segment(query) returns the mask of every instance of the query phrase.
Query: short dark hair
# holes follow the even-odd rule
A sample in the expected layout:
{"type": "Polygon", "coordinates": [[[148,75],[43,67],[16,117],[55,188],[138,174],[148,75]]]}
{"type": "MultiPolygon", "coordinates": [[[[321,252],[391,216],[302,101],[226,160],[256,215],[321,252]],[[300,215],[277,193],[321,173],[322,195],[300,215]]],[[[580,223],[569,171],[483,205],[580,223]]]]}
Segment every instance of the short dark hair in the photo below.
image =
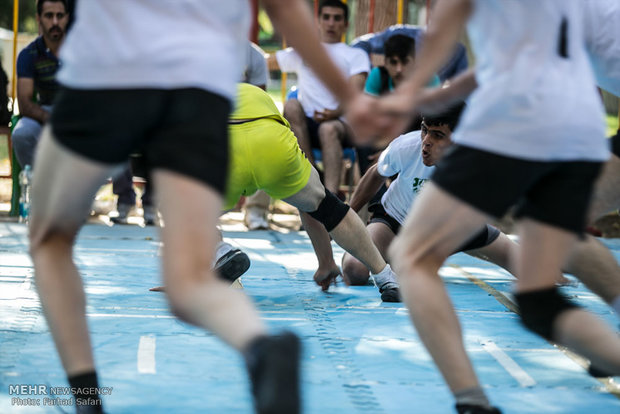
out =
{"type": "Polygon", "coordinates": [[[37,11],[37,15],[41,16],[42,12],[43,4],[46,2],[59,2],[63,4],[66,12],[68,11],[67,3],[66,0],[37,0],[36,7],[37,11]]]}
{"type": "Polygon", "coordinates": [[[460,119],[462,113],[466,105],[464,101],[460,101],[453,104],[448,108],[440,113],[434,114],[432,115],[422,114],[422,120],[426,125],[431,126],[448,125],[451,131],[454,131],[460,119]]]}
{"type": "Polygon", "coordinates": [[[388,38],[385,42],[384,47],[384,55],[386,58],[395,56],[403,60],[408,56],[415,56],[415,39],[409,36],[401,34],[394,34],[388,38]]]}
{"type": "Polygon", "coordinates": [[[326,7],[330,7],[339,8],[343,10],[344,12],[344,18],[345,22],[348,22],[349,14],[349,9],[347,5],[340,0],[323,0],[320,4],[318,10],[318,15],[320,18],[323,8],[326,7]]]}

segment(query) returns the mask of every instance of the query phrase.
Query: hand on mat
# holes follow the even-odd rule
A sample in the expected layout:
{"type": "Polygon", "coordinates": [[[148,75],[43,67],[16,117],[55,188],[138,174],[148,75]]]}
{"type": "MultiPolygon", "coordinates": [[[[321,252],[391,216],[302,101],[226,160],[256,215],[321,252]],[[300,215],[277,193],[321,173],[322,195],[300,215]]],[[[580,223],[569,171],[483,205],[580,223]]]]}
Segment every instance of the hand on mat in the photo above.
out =
{"type": "Polygon", "coordinates": [[[322,291],[327,291],[332,284],[336,286],[336,279],[341,273],[340,268],[336,267],[326,271],[320,268],[316,271],[313,278],[318,285],[321,286],[322,291]]]}

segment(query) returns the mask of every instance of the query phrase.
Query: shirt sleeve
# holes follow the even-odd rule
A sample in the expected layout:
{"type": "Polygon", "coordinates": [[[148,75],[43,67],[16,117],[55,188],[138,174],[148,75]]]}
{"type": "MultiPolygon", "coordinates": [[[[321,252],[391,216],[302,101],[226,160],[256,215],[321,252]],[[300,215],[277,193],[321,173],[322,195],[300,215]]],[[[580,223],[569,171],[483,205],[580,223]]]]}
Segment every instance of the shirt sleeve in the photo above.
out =
{"type": "Polygon", "coordinates": [[[370,72],[371,67],[369,58],[367,53],[360,49],[356,48],[350,48],[351,52],[350,62],[349,67],[349,77],[362,73],[366,73],[370,72]]]}
{"type": "Polygon", "coordinates": [[[300,56],[292,48],[288,48],[276,52],[276,58],[281,71],[289,73],[298,72],[301,67],[302,61],[300,56]]]}
{"type": "Polygon", "coordinates": [[[386,149],[382,152],[378,160],[377,165],[377,170],[380,175],[384,177],[390,177],[400,172],[401,170],[398,153],[399,151],[399,145],[400,137],[390,143],[386,149]]]}
{"type": "Polygon", "coordinates": [[[380,69],[377,67],[371,70],[365,84],[364,92],[371,95],[375,96],[379,96],[381,89],[381,76],[380,69]]]}
{"type": "Polygon", "coordinates": [[[256,86],[267,85],[267,64],[265,59],[260,49],[256,46],[250,43],[249,56],[249,60],[246,73],[246,82],[256,86]]]}
{"type": "Polygon", "coordinates": [[[30,49],[24,49],[19,53],[18,58],[16,63],[17,71],[17,76],[23,78],[34,78],[34,70],[33,57],[29,50],[30,49]]]}

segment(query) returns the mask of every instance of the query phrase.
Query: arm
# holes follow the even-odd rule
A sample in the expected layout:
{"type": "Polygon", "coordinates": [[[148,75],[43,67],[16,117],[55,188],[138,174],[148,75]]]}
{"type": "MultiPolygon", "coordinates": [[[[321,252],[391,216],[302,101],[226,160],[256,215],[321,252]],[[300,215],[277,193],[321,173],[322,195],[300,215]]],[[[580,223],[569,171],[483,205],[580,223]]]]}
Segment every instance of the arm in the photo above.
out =
{"type": "Polygon", "coordinates": [[[474,68],[471,68],[466,71],[449,80],[448,86],[441,88],[434,88],[421,90],[417,101],[417,109],[421,112],[427,114],[435,114],[441,112],[454,103],[466,99],[478,86],[476,81],[474,68]]]}
{"type": "Polygon", "coordinates": [[[377,170],[377,164],[373,164],[361,178],[350,200],[350,206],[354,211],[359,212],[364,205],[374,196],[385,181],[385,177],[380,175],[377,170]]]}
{"type": "Polygon", "coordinates": [[[302,0],[263,0],[263,4],[266,11],[275,25],[324,84],[341,103],[347,103],[353,100],[358,94],[348,83],[338,68],[329,57],[320,43],[317,31],[308,7],[302,0]]]}
{"type": "Polygon", "coordinates": [[[25,117],[31,118],[36,120],[43,124],[48,120],[49,113],[36,103],[31,100],[34,95],[34,79],[21,77],[17,81],[17,97],[19,105],[20,114],[25,117]]]}

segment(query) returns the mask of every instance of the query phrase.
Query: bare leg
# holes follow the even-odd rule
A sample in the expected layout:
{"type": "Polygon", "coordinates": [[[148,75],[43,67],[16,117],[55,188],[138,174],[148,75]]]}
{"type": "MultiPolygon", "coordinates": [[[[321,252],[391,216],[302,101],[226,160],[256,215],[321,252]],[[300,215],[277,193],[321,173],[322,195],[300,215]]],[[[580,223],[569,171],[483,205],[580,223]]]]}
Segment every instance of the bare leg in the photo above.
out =
{"type": "Polygon", "coordinates": [[[389,250],[390,260],[396,272],[400,275],[401,293],[408,308],[413,322],[422,340],[438,367],[451,390],[455,392],[480,386],[463,344],[461,328],[450,299],[437,272],[447,257],[473,235],[486,221],[486,217],[481,213],[456,199],[430,182],[426,184],[409,214],[402,230],[392,244],[389,250]]]}
{"type": "Polygon", "coordinates": [[[35,279],[43,310],[64,368],[69,376],[95,371],[85,311],[86,300],[81,278],[72,258],[74,240],[79,229],[89,213],[92,201],[98,189],[112,173],[113,168],[108,165],[93,163],[68,151],[55,142],[51,135],[50,128],[46,127],[43,131],[37,154],[37,166],[34,171],[33,188],[33,200],[30,233],[30,250],[35,269],[35,279]]]}
{"type": "Polygon", "coordinates": [[[221,208],[221,196],[214,190],[201,182],[176,173],[164,170],[155,170],[153,176],[160,200],[160,207],[166,226],[162,228],[163,256],[163,269],[166,292],[173,311],[184,320],[212,331],[223,340],[238,350],[244,350],[253,339],[266,333],[266,329],[249,299],[239,290],[229,289],[229,284],[218,279],[212,268],[214,248],[219,238],[216,226],[221,208]],[[201,217],[198,221],[188,220],[187,217],[201,217]]]}
{"type": "MultiPolygon", "coordinates": [[[[342,260],[343,280],[350,285],[364,285],[368,283],[369,275],[369,270],[363,263],[348,253],[345,253],[342,260]]],[[[391,229],[383,223],[377,222],[368,224],[367,229],[375,246],[376,246],[384,260],[387,262],[387,252],[388,248],[395,236],[391,229]]]]}
{"type": "Polygon", "coordinates": [[[298,141],[300,148],[306,155],[311,164],[314,165],[314,160],[312,154],[312,150],[306,120],[306,116],[300,102],[295,99],[291,99],[285,102],[283,110],[283,116],[289,121],[292,130],[298,141]]]}
{"type": "MultiPolygon", "coordinates": [[[[554,274],[565,261],[567,256],[575,241],[575,236],[567,231],[538,222],[527,219],[522,224],[520,253],[517,264],[519,278],[517,284],[518,292],[524,292],[544,289],[554,286],[554,274]]],[[[583,309],[577,309],[562,312],[555,321],[553,328],[553,336],[560,344],[565,345],[592,361],[595,366],[602,367],[612,374],[620,374],[620,338],[598,318],[583,309]]]]}
{"type": "Polygon", "coordinates": [[[572,274],[580,280],[593,292],[598,295],[609,304],[615,299],[620,297],[620,267],[615,258],[607,248],[592,236],[587,236],[585,240],[577,242],[573,247],[568,260],[564,268],[565,271],[572,274]]]}
{"type": "MultiPolygon", "coordinates": [[[[372,241],[361,220],[353,210],[349,210],[344,218],[330,233],[334,239],[341,247],[364,263],[374,274],[379,273],[386,267],[386,263],[372,241]]],[[[292,196],[283,200],[305,212],[312,212],[317,210],[325,195],[325,189],[321,183],[317,172],[313,169],[308,182],[304,188],[292,196]]],[[[314,226],[310,234],[317,256],[324,256],[332,248],[328,244],[329,239],[325,226],[314,226]]],[[[318,260],[328,260],[321,258],[318,260]]]]}
{"type": "Polygon", "coordinates": [[[338,120],[324,121],[319,127],[318,134],[320,139],[324,170],[324,182],[326,188],[337,195],[340,186],[342,166],[343,150],[341,142],[345,133],[345,128],[342,122],[338,120]]]}

